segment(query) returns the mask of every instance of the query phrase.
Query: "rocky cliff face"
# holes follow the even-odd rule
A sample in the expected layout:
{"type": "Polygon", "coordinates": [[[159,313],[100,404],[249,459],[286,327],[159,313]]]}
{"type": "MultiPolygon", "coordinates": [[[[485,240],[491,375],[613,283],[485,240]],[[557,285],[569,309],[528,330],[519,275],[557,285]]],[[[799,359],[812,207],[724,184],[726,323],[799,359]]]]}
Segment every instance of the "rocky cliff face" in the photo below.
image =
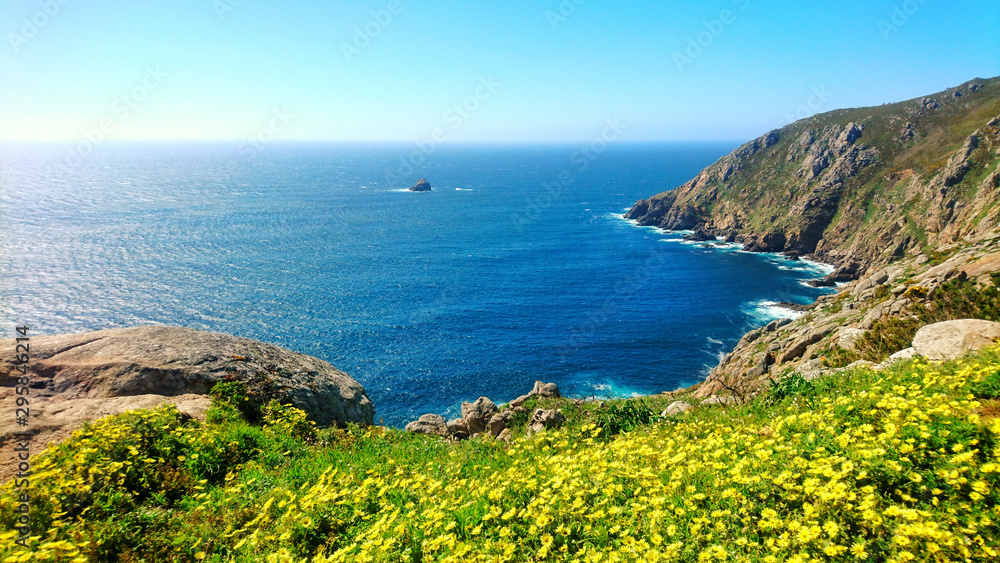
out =
{"type": "MultiPolygon", "coordinates": [[[[914,319],[920,310],[932,310],[940,307],[939,296],[951,283],[962,282],[980,290],[996,286],[992,275],[1000,272],[1000,229],[971,244],[948,246],[942,249],[951,256],[937,264],[925,255],[902,259],[840,287],[838,294],[822,296],[796,320],[777,320],[763,327],[748,332],[711,372],[706,381],[698,386],[696,397],[756,391],[762,385],[796,371],[808,378],[834,371],[827,355],[855,350],[858,342],[878,324],[914,319]]],[[[886,349],[886,357],[877,359],[887,360],[890,353],[905,349],[886,349]]],[[[959,309],[958,317],[965,317],[959,309]]]]}
{"type": "Polygon", "coordinates": [[[981,289],[993,287],[1000,260],[1000,78],[972,81],[932,96],[874,108],[839,110],[805,119],[746,143],[682,186],[636,203],[626,216],[644,225],[704,232],[743,244],[745,249],[811,257],[837,266],[827,282],[846,282],[835,295],[822,297],[796,320],[777,321],[747,333],[698,388],[698,396],[746,394],[794,371],[812,377],[832,370],[828,355],[849,356],[856,343],[876,328],[928,318],[927,311],[944,311],[937,299],[950,281],[968,282],[981,289]]]}
{"type": "Polygon", "coordinates": [[[625,217],[670,230],[687,229],[700,230],[743,244],[747,250],[806,255],[836,265],[835,280],[854,279],[905,256],[936,251],[939,246],[982,235],[995,226],[1000,195],[1000,79],[974,80],[930,97],[877,107],[834,111],[804,119],[744,144],[680,187],[637,202],[625,217]]]}

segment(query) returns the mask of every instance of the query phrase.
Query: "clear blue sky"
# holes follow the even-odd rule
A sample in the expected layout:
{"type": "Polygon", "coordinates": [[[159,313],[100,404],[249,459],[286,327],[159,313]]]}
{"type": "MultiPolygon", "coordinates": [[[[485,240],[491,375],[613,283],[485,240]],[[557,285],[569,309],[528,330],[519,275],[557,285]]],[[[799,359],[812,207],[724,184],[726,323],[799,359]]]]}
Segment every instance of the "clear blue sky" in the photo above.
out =
{"type": "Polygon", "coordinates": [[[634,140],[744,139],[759,135],[798,113],[897,101],[937,91],[975,77],[1000,75],[1000,11],[993,0],[852,0],[833,2],[741,0],[709,0],[704,2],[563,0],[282,1],[248,0],[3,0],[0,15],[0,139],[75,139],[104,123],[114,139],[243,139],[271,126],[277,139],[412,140],[428,138],[439,128],[449,141],[579,141],[599,136],[607,118],[628,123],[624,138],[634,140]],[[372,14],[391,6],[398,11],[378,24],[372,14]],[[377,32],[366,45],[355,29],[377,32]],[[459,115],[453,107],[464,102],[473,110],[459,115]],[[688,39],[699,40],[702,46],[688,50],[688,39]],[[293,114],[281,120],[274,112],[293,114]]]}

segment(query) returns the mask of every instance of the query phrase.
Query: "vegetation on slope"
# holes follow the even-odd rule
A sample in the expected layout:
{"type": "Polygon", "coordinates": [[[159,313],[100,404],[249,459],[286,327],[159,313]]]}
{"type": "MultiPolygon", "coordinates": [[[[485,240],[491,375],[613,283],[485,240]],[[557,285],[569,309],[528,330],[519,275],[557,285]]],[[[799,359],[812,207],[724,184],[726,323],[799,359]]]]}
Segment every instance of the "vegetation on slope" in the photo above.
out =
{"type": "Polygon", "coordinates": [[[730,409],[708,408],[642,425],[646,412],[634,402],[613,411],[574,410],[566,426],[507,444],[485,439],[457,443],[373,427],[316,430],[297,409],[270,404],[256,423],[247,422],[239,388],[222,388],[207,424],[187,419],[171,407],[132,412],[92,423],[36,461],[32,507],[36,530],[28,551],[14,545],[12,484],[5,485],[0,498],[0,555],[3,561],[974,561],[996,561],[1000,541],[1000,349],[945,365],[909,362],[880,373],[865,369],[808,382],[794,377],[752,403],[730,409]]]}
{"type": "MultiPolygon", "coordinates": [[[[878,320],[855,344],[853,349],[845,349],[833,343],[820,353],[829,367],[844,367],[858,360],[881,362],[893,353],[910,347],[916,333],[923,326],[943,321],[961,319],[979,319],[1000,322],[1000,272],[990,274],[992,285],[980,288],[974,280],[964,279],[954,279],[944,283],[935,291],[932,299],[928,299],[926,305],[914,306],[905,310],[906,316],[893,316],[878,320]]],[[[926,295],[926,288],[912,284],[904,295],[920,299],[926,295]]],[[[888,290],[881,292],[887,294],[888,290]]]]}
{"type": "Polygon", "coordinates": [[[906,254],[928,253],[996,223],[998,202],[996,191],[1000,158],[1000,78],[972,81],[927,97],[874,107],[837,110],[809,117],[771,132],[736,149],[681,186],[638,202],[627,216],[643,224],[672,229],[700,229],[743,243],[751,250],[812,254],[839,267],[844,278],[855,277],[872,265],[883,265],[906,254]]]}

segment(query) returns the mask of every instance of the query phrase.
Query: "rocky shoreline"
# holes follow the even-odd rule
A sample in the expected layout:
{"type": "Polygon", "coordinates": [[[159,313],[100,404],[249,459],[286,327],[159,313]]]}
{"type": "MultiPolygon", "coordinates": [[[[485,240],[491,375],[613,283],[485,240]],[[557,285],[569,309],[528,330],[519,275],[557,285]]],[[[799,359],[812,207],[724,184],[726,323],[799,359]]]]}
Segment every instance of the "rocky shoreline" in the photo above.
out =
{"type": "MultiPolygon", "coordinates": [[[[462,417],[447,421],[439,415],[431,413],[421,415],[419,419],[406,425],[405,430],[409,432],[434,435],[457,440],[487,436],[506,442],[511,440],[512,434],[509,425],[518,415],[527,416],[528,410],[522,405],[533,397],[557,399],[562,397],[555,384],[536,381],[534,387],[528,394],[522,395],[500,408],[487,397],[483,396],[472,402],[462,402],[461,407],[462,417]]],[[[539,432],[546,429],[560,427],[565,418],[560,410],[535,408],[527,420],[528,432],[539,432]]]]}

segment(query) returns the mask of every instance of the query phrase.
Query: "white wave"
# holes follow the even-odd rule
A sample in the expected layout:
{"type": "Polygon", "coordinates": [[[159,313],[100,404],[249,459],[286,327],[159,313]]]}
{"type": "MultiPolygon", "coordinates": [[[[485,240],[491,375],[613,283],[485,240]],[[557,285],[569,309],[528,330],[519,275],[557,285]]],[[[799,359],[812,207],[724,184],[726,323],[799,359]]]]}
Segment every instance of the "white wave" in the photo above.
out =
{"type": "Polygon", "coordinates": [[[746,303],[743,308],[744,312],[759,322],[764,323],[783,318],[795,319],[803,315],[803,312],[779,306],[777,302],[765,300],[746,303]]]}
{"type": "Polygon", "coordinates": [[[833,265],[802,258],[798,260],[802,262],[811,268],[819,273],[824,276],[834,272],[836,268],[833,265]]]}
{"type": "Polygon", "coordinates": [[[723,341],[711,337],[707,337],[707,342],[711,344],[718,345],[724,345],[723,341]]]}

